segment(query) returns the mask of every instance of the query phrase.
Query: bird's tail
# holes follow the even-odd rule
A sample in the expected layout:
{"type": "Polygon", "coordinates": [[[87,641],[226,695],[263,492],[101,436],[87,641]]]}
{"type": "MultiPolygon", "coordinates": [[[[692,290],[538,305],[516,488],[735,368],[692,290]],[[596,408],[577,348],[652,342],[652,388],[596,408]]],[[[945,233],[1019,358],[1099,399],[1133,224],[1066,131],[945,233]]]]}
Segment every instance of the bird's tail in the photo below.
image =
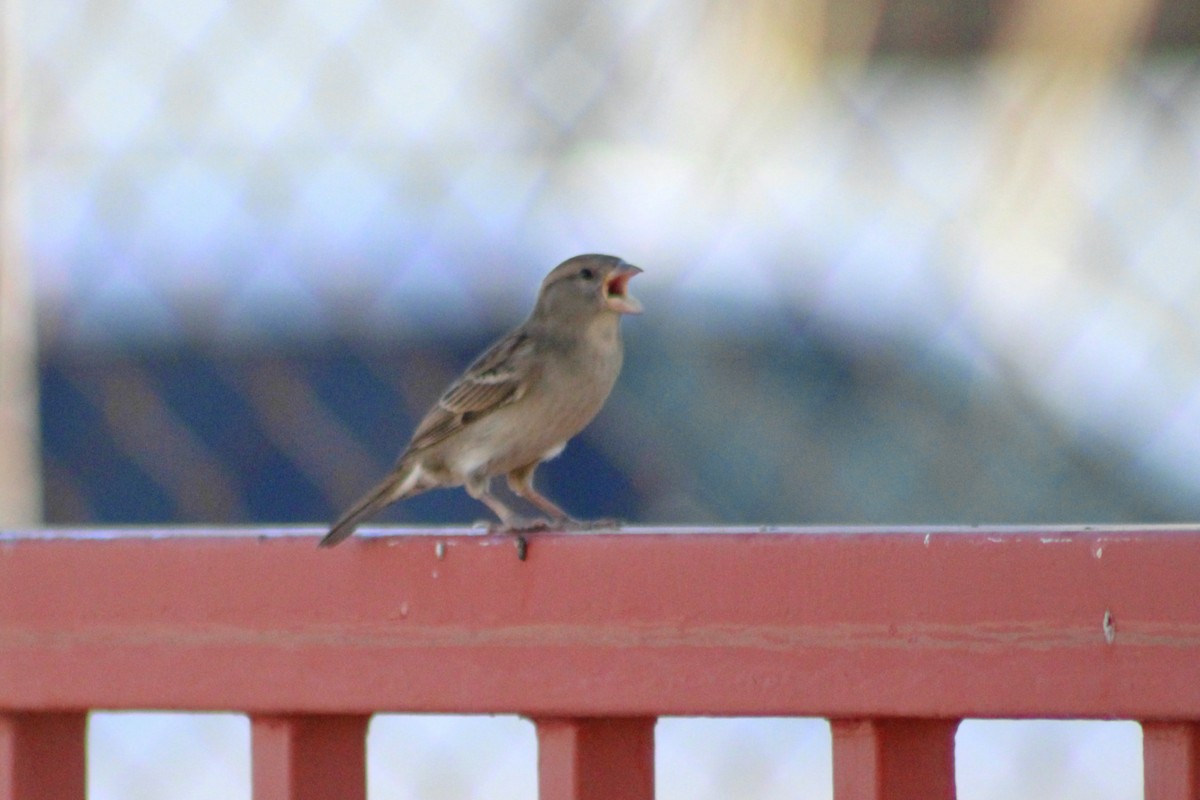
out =
{"type": "Polygon", "coordinates": [[[405,462],[401,462],[377,485],[355,503],[350,508],[342,517],[335,522],[327,534],[318,543],[318,547],[332,547],[343,541],[354,533],[359,524],[371,517],[388,505],[398,500],[420,493],[423,489],[417,486],[420,470],[405,462]]]}

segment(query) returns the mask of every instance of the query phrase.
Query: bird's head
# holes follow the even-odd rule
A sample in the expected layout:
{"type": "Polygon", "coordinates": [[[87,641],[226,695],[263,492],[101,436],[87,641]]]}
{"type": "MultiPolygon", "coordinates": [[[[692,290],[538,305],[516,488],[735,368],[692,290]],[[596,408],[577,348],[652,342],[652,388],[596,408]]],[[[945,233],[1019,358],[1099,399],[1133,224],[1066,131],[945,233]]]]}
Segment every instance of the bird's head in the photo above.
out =
{"type": "Polygon", "coordinates": [[[534,315],[564,316],[573,318],[598,313],[635,314],[642,312],[641,303],[628,292],[628,282],[643,270],[613,256],[590,254],[573,257],[563,262],[548,274],[542,284],[534,315]]]}

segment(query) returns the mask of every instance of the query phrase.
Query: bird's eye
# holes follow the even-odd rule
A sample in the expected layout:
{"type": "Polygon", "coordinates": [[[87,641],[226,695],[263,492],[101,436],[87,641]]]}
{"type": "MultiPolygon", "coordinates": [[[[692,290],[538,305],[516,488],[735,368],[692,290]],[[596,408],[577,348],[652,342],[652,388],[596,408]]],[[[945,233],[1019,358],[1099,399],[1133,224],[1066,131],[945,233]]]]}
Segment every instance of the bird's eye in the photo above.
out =
{"type": "Polygon", "coordinates": [[[586,281],[590,281],[595,278],[595,274],[593,270],[589,268],[584,268],[579,272],[579,276],[586,281]]]}

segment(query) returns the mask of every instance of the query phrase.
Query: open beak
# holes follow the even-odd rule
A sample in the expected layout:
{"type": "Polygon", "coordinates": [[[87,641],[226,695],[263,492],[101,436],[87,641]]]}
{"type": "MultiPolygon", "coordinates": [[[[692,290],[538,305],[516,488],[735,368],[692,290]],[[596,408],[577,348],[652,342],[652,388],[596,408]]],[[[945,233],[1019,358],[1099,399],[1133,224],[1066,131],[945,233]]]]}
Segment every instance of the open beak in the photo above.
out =
{"type": "Polygon", "coordinates": [[[605,303],[608,308],[619,313],[636,314],[643,312],[643,307],[639,301],[628,293],[628,283],[635,276],[644,271],[640,268],[626,264],[622,264],[609,275],[604,284],[604,293],[605,303]]]}

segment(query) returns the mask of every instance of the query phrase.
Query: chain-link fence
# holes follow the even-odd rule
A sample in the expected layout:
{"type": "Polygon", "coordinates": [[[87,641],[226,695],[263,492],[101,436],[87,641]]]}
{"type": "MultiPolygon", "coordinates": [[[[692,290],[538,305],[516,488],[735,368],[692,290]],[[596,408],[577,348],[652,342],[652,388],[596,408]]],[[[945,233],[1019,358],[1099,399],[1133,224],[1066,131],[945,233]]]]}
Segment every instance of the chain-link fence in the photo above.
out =
{"type": "MultiPolygon", "coordinates": [[[[20,18],[21,149],[24,251],[37,289],[46,519],[51,523],[326,522],[386,470],[424,409],[482,345],[524,316],[543,272],[575,252],[613,252],[647,269],[632,285],[648,312],[626,322],[627,367],[604,413],[538,480],[571,512],[651,523],[1168,521],[1197,517],[1200,478],[1190,466],[1200,440],[1200,24],[1189,2],[901,4],[787,2],[594,4],[295,0],[47,3],[7,2],[20,18]]],[[[828,797],[823,722],[664,722],[659,757],[666,797],[828,797]]],[[[520,720],[384,719],[372,733],[372,796],[437,798],[532,796],[532,736],[520,720]]],[[[140,798],[245,795],[244,723],[215,716],[173,727],[120,715],[92,725],[94,796],[140,798]]],[[[1140,763],[1129,727],[1085,729],[1101,769],[1033,725],[1012,743],[1012,769],[980,767],[996,781],[961,797],[1026,797],[1031,774],[1059,797],[1131,797],[1140,763]]],[[[388,512],[385,521],[472,522],[486,510],[459,491],[429,493],[388,512]]],[[[998,728],[972,722],[966,741],[1002,742],[998,728]]]]}

